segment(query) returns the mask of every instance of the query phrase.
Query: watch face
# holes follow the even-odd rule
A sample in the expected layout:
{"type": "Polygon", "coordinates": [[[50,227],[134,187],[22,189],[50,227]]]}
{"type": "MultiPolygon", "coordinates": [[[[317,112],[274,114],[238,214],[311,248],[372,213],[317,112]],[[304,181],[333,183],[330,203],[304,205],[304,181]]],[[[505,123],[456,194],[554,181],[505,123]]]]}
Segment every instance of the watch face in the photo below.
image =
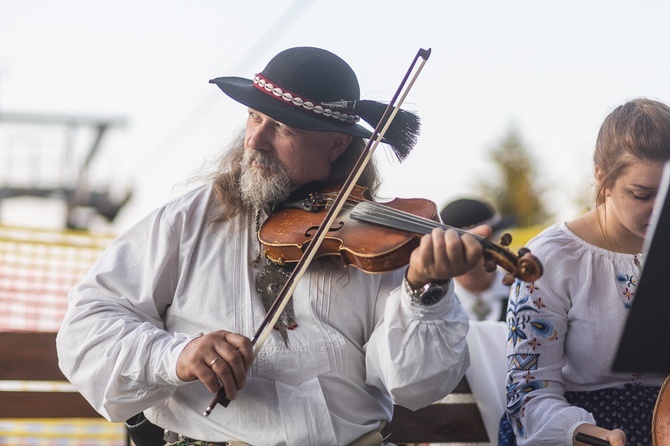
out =
{"type": "Polygon", "coordinates": [[[446,288],[441,286],[432,285],[421,294],[420,301],[421,305],[428,306],[432,305],[438,302],[445,296],[446,292],[446,288]]]}

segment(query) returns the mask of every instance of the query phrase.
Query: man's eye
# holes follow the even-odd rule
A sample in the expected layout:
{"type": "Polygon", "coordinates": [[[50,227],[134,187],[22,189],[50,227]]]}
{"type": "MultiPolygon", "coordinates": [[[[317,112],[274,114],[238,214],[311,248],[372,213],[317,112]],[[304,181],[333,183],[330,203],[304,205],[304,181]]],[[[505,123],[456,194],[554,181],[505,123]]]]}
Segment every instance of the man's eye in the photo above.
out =
{"type": "Polygon", "coordinates": [[[276,125],[276,129],[281,133],[286,135],[290,135],[295,133],[294,128],[279,122],[277,122],[276,125]]]}

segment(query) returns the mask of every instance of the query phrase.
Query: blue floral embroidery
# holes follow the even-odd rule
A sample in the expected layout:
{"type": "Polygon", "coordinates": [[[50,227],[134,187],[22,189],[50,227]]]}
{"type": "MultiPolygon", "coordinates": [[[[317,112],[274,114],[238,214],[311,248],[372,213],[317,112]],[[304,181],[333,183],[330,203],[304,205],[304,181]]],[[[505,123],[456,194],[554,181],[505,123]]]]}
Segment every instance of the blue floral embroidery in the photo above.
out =
{"type": "Polygon", "coordinates": [[[514,414],[518,413],[525,396],[529,393],[540,388],[544,387],[543,382],[539,381],[532,381],[527,383],[523,381],[515,382],[508,385],[507,398],[506,397],[507,405],[507,409],[510,414],[514,414]]]}
{"type": "Polygon", "coordinates": [[[508,341],[511,341],[514,347],[521,340],[525,340],[529,338],[526,330],[531,329],[541,337],[548,338],[555,333],[553,325],[546,320],[538,317],[539,311],[544,305],[539,305],[535,302],[531,302],[531,293],[537,289],[534,284],[530,284],[526,287],[530,290],[529,294],[524,294],[520,296],[521,292],[521,281],[517,280],[514,286],[514,298],[510,299],[509,306],[507,311],[508,317],[508,341]],[[524,312],[532,314],[520,314],[524,312]]]}
{"type": "MultiPolygon", "coordinates": [[[[538,338],[552,340],[557,339],[557,332],[552,323],[541,317],[541,309],[546,307],[538,293],[539,287],[534,283],[525,283],[517,279],[512,287],[512,293],[507,311],[508,333],[508,341],[515,347],[520,342],[529,340],[532,349],[539,345],[538,338]]],[[[546,387],[547,382],[534,380],[532,371],[537,369],[540,357],[539,353],[519,353],[508,356],[508,370],[525,371],[524,375],[516,380],[508,379],[506,401],[507,399],[507,412],[511,417],[512,426],[519,436],[525,435],[525,430],[521,421],[522,415],[522,402],[527,399],[530,392],[546,387]]]]}
{"type": "Polygon", "coordinates": [[[635,293],[634,289],[637,285],[637,280],[634,275],[622,274],[617,274],[616,279],[620,288],[623,288],[621,297],[625,308],[629,310],[632,306],[632,303],[635,293]]]}
{"type": "Polygon", "coordinates": [[[636,279],[634,276],[630,275],[626,275],[627,281],[629,286],[636,286],[636,279]]]}
{"type": "Polygon", "coordinates": [[[553,325],[545,320],[541,319],[537,319],[530,321],[530,324],[535,330],[538,334],[544,337],[548,337],[552,334],[553,330],[553,325]]]}

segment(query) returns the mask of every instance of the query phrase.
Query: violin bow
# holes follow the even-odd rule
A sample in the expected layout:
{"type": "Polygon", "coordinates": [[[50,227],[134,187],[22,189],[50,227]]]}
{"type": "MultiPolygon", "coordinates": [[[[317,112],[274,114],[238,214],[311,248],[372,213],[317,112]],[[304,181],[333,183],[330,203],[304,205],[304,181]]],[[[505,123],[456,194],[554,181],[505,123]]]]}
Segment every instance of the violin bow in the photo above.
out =
{"type": "MultiPolygon", "coordinates": [[[[331,227],[370,160],[375,150],[383,138],[410,90],[421,72],[431,53],[431,48],[419,50],[411,62],[410,66],[381,118],[371,135],[366,145],[321,224],[316,232],[270,308],[252,340],[253,354],[254,360],[278,320],[293,294],[300,278],[304,275],[331,227]],[[421,62],[416,66],[420,58],[421,62]]],[[[226,396],[222,385],[216,395],[203,414],[207,418],[218,403],[226,408],[230,401],[226,396]]]]}

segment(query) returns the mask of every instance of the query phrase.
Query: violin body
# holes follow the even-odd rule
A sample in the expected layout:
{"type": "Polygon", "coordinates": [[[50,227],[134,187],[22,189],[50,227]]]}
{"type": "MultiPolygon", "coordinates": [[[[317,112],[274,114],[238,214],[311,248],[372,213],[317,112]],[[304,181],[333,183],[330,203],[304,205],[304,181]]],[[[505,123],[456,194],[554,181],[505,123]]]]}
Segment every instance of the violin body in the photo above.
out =
{"type": "MultiPolygon", "coordinates": [[[[419,246],[421,235],[376,225],[364,223],[350,218],[350,208],[345,208],[337,216],[315,256],[340,256],[345,263],[368,273],[380,273],[395,270],[407,264],[412,251],[419,246]]],[[[300,259],[304,250],[323,221],[326,209],[307,211],[302,207],[284,207],[269,217],[258,233],[258,237],[265,249],[265,255],[270,261],[282,265],[294,263],[300,259]]],[[[438,214],[436,204],[426,199],[396,199],[381,205],[437,221],[438,214]]],[[[366,189],[357,186],[351,195],[363,197],[368,193],[366,189]]]]}
{"type": "Polygon", "coordinates": [[[652,444],[655,446],[670,446],[670,376],[665,379],[665,380],[661,388],[654,408],[652,420],[652,444]]]}

